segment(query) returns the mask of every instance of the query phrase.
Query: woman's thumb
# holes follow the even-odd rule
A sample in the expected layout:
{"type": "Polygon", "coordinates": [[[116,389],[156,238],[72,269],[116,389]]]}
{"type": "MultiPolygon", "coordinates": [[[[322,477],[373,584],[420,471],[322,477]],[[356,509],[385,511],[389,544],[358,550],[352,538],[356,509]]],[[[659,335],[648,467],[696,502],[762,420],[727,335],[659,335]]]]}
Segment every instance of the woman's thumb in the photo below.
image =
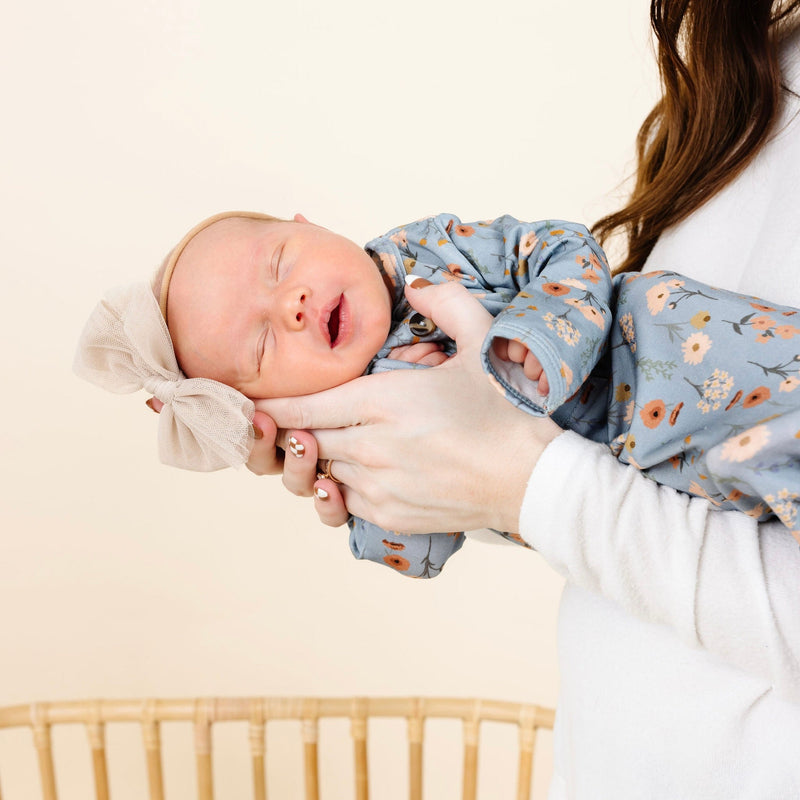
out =
{"type": "Polygon", "coordinates": [[[455,340],[459,348],[475,343],[480,347],[492,322],[492,318],[475,297],[471,296],[467,289],[459,283],[451,281],[440,284],[432,284],[425,279],[410,275],[406,279],[406,298],[414,309],[432,320],[446,335],[455,340]]]}

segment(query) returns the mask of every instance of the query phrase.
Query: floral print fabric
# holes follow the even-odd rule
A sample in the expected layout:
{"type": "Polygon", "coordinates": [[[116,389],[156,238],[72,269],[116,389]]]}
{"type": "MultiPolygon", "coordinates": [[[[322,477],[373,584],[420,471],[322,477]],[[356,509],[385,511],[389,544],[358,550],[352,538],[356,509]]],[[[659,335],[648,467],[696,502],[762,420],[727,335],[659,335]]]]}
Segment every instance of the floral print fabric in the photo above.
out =
{"type": "MultiPolygon", "coordinates": [[[[797,513],[800,491],[797,466],[800,443],[800,316],[794,309],[709,287],[668,271],[611,277],[603,252],[584,226],[561,221],[521,222],[508,215],[492,221],[465,224],[455,215],[442,214],[396,228],[365,246],[394,287],[393,330],[367,371],[425,367],[391,359],[391,348],[420,341],[441,341],[450,353],[454,346],[439,329],[421,338],[412,331],[414,312],[403,297],[404,275],[413,274],[435,282],[460,281],[495,318],[481,354],[490,379],[512,403],[535,415],[551,414],[558,424],[607,445],[621,461],[634,465],[660,483],[703,497],[719,508],[735,508],[762,520],[774,514],[800,539],[797,513]],[[551,387],[547,398],[540,397],[519,366],[494,359],[491,344],[495,337],[519,340],[540,359],[551,387]]],[[[463,532],[411,536],[388,532],[361,519],[350,519],[350,546],[356,557],[383,563],[410,577],[435,577],[449,556],[463,545],[463,532]]],[[[517,535],[501,535],[524,544],[517,535]]]]}

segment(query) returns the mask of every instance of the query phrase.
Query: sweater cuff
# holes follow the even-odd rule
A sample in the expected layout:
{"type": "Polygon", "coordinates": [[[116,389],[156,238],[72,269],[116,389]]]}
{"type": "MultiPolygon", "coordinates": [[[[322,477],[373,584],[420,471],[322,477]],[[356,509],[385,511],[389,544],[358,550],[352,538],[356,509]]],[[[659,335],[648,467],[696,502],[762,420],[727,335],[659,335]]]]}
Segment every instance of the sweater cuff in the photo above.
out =
{"type": "Polygon", "coordinates": [[[520,511],[519,524],[519,533],[528,545],[537,550],[546,543],[542,541],[542,533],[547,530],[552,530],[555,524],[559,503],[543,502],[542,498],[566,498],[570,496],[566,490],[570,485],[574,486],[575,474],[581,462],[586,458],[587,448],[595,448],[600,446],[567,429],[555,438],[545,449],[535,465],[528,482],[520,511]]]}

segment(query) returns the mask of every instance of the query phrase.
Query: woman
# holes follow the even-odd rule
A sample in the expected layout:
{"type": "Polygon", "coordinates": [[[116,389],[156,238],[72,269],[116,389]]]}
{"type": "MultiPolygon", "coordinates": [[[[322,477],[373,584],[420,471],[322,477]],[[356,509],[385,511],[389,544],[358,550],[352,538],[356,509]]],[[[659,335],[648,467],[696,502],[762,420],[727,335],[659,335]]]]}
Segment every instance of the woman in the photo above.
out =
{"type": "MultiPolygon", "coordinates": [[[[741,513],[713,511],[707,502],[656,485],[633,468],[619,464],[607,450],[515,410],[488,384],[475,358],[489,323],[478,307],[446,286],[411,291],[412,301],[458,341],[459,355],[440,368],[368,377],[315,398],[264,404],[275,422],[259,412],[255,422],[264,434],[249,464],[256,473],[281,469],[275,454],[276,427],[289,428],[306,447],[306,459],[286,458],[283,480],[294,493],[310,494],[314,485],[329,496],[315,501],[322,521],[340,525],[349,510],[384,527],[417,532],[488,527],[518,532],[567,579],[559,619],[560,685],[552,798],[785,798],[800,797],[800,551],[780,523],[757,524],[741,513]],[[316,456],[333,460],[331,472],[343,485],[313,476],[316,456]],[[413,418],[404,400],[414,392],[413,418]]],[[[629,205],[596,225],[601,237],[621,228],[629,238],[624,270],[672,269],[712,284],[800,306],[800,39],[797,28],[800,0],[653,0],[650,9],[665,94],[640,129],[638,179],[629,205]]]]}

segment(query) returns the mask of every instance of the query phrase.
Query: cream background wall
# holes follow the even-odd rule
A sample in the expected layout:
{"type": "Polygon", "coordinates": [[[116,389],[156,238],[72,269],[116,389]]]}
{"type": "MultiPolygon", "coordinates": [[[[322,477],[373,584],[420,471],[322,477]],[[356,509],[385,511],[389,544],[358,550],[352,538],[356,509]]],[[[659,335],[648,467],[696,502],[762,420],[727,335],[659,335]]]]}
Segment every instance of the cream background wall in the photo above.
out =
{"type": "MultiPolygon", "coordinates": [[[[349,0],[294,3],[190,0],[44,0],[38,4],[4,3],[0,42],[3,120],[1,189],[0,402],[0,705],[36,700],[150,695],[277,694],[420,694],[486,696],[556,705],[558,682],[555,629],[561,581],[534,552],[470,543],[434,581],[410,581],[349,556],[345,531],[319,526],[308,502],[285,494],[278,479],[256,478],[245,471],[195,475],[161,466],[156,457],[156,418],[143,406],[144,394],[114,398],[71,375],[73,348],[86,317],[106,287],[147,276],[187,228],[210,213],[233,207],[307,216],[360,242],[421,215],[450,210],[467,220],[509,213],[528,220],[554,216],[591,222],[620,203],[620,183],[631,168],[633,137],[656,92],[644,0],[575,0],[562,6],[538,0],[451,4],[414,0],[395,5],[349,0]]],[[[12,734],[0,734],[0,775],[5,798],[22,785],[28,764],[12,734]]],[[[511,779],[487,757],[480,769],[493,798],[511,779]]],[[[245,797],[249,787],[220,769],[216,774],[222,798],[245,797]]],[[[123,798],[144,794],[132,770],[113,779],[123,798]]],[[[429,779],[438,799],[450,795],[431,764],[429,779]]],[[[536,793],[542,797],[549,767],[543,755],[536,793]]],[[[276,797],[296,797],[289,777],[276,797]]],[[[379,797],[404,796],[387,782],[379,797]]],[[[83,797],[86,789],[64,787],[65,797],[83,797]]],[[[76,786],[90,777],[75,765],[76,786]]]]}

